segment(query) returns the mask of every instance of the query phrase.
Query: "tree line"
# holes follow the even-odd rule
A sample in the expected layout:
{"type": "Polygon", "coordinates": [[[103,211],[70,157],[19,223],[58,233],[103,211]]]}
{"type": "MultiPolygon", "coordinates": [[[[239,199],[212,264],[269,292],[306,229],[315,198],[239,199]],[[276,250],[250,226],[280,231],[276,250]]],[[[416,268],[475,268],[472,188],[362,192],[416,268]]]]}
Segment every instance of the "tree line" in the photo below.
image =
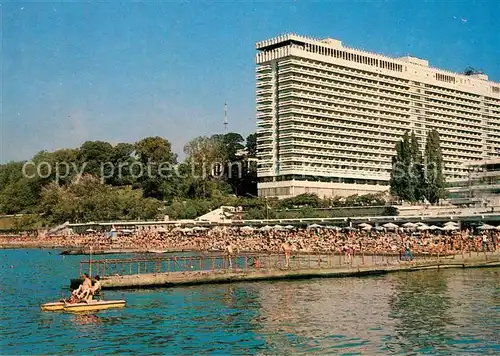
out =
{"type": "Polygon", "coordinates": [[[43,222],[48,224],[66,221],[90,221],[120,219],[152,219],[161,214],[170,214],[175,219],[204,213],[225,203],[227,199],[232,197],[257,195],[256,172],[256,134],[250,134],[245,140],[239,133],[229,133],[224,135],[202,136],[192,140],[184,146],[185,159],[181,162],[171,148],[170,142],[163,137],[148,137],[134,143],[120,143],[115,145],[102,141],[88,141],[74,149],[62,149],[52,152],[40,151],[28,161],[10,162],[0,165],[0,214],[37,214],[43,217],[43,222]]]}

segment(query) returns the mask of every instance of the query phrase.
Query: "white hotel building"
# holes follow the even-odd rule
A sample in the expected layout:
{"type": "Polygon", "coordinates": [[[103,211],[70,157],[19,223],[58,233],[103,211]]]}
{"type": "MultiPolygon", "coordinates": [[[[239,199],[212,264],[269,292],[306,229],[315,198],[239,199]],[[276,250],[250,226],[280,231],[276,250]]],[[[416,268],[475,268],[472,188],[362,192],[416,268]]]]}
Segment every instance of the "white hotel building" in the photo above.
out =
{"type": "Polygon", "coordinates": [[[430,67],[428,61],[411,57],[393,58],[343,46],[340,41],[332,39],[316,39],[290,34],[256,43],[256,69],[258,136],[258,188],[260,196],[288,197],[304,193],[315,193],[321,196],[344,196],[388,191],[392,157],[395,152],[395,144],[405,132],[413,130],[419,139],[421,148],[425,147],[425,138],[429,130],[436,129],[440,134],[447,181],[467,179],[467,166],[463,163],[500,156],[500,84],[489,80],[485,74],[464,75],[430,67]]]}

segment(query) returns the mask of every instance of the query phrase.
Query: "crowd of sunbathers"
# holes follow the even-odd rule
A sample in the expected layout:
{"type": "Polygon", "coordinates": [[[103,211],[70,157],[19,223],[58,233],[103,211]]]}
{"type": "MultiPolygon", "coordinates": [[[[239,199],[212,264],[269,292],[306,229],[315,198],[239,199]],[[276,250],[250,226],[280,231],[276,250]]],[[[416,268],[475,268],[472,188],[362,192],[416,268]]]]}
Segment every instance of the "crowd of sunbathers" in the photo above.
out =
{"type": "Polygon", "coordinates": [[[0,236],[0,244],[9,244],[27,247],[34,243],[47,247],[82,248],[87,249],[90,245],[95,250],[133,250],[137,252],[176,251],[226,251],[228,243],[241,252],[279,252],[286,241],[295,252],[343,252],[350,249],[357,254],[361,252],[375,254],[398,253],[409,245],[413,253],[444,254],[459,253],[463,251],[496,251],[499,246],[500,230],[486,231],[463,230],[452,233],[446,232],[437,233],[426,231],[420,232],[409,229],[376,232],[370,231],[338,231],[326,228],[311,229],[296,227],[288,230],[278,229],[271,229],[267,231],[249,231],[239,227],[216,227],[204,230],[185,232],[173,229],[161,230],[152,228],[139,230],[129,234],[119,234],[113,239],[105,232],[97,232],[59,236],[42,235],[36,236],[0,236]]]}

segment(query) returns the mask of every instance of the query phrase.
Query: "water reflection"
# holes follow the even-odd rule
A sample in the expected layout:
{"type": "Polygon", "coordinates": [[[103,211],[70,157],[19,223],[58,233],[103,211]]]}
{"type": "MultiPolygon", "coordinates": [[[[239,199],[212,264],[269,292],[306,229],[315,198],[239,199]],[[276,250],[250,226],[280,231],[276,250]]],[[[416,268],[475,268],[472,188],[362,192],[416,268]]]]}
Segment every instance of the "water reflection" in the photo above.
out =
{"type": "Polygon", "coordinates": [[[71,320],[74,324],[79,326],[84,325],[92,324],[95,325],[99,324],[102,322],[100,317],[94,314],[75,314],[71,320]]]}
{"type": "Polygon", "coordinates": [[[449,341],[454,337],[447,328],[454,323],[453,315],[450,311],[452,302],[447,289],[447,281],[442,271],[419,271],[419,272],[395,274],[391,278],[394,288],[394,292],[390,299],[391,312],[389,316],[396,321],[395,334],[387,344],[388,348],[394,351],[411,352],[430,352],[434,353],[448,350],[449,341]]]}
{"type": "Polygon", "coordinates": [[[388,301],[392,291],[381,278],[371,278],[369,279],[336,279],[303,281],[299,283],[281,282],[262,285],[260,296],[261,310],[255,323],[262,328],[258,331],[265,335],[268,347],[278,351],[285,350],[291,352],[298,349],[303,351],[314,350],[319,346],[322,351],[329,350],[335,352],[340,349],[345,352],[374,352],[382,346],[378,343],[373,341],[393,332],[391,323],[385,323],[389,310],[388,301]]]}

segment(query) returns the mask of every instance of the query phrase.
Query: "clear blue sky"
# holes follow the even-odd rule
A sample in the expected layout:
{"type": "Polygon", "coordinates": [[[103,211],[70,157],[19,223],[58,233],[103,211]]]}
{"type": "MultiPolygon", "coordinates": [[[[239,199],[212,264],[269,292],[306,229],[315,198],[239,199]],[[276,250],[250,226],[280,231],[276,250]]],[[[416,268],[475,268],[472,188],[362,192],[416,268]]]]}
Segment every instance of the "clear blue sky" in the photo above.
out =
{"type": "Polygon", "coordinates": [[[2,93],[0,163],[10,160],[29,159],[36,151],[78,146],[85,140],[106,140],[112,142],[133,142],[146,136],[159,135],[171,141],[175,152],[181,153],[183,145],[193,137],[221,132],[223,128],[223,104],[228,101],[229,129],[245,135],[255,130],[254,42],[287,32],[340,39],[347,45],[393,56],[411,54],[429,60],[431,65],[459,72],[470,65],[486,72],[492,80],[500,81],[500,1],[424,1],[321,2],[293,1],[248,3],[235,0],[224,2],[202,2],[118,3],[4,2],[0,1],[1,25],[2,93]]]}

